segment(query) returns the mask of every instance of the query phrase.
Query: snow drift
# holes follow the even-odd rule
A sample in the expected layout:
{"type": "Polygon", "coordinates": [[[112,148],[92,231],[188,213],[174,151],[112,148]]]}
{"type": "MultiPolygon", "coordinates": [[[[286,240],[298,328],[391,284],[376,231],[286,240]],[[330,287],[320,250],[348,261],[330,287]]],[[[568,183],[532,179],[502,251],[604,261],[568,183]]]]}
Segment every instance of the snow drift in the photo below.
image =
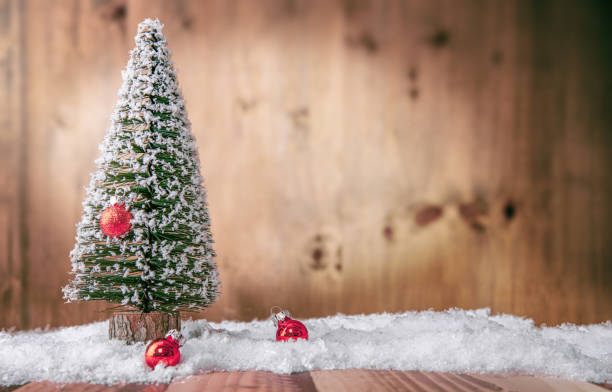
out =
{"type": "Polygon", "coordinates": [[[353,368],[485,373],[514,373],[555,376],[599,382],[612,380],[612,322],[586,326],[564,325],[553,327],[537,327],[532,320],[508,315],[491,315],[488,309],[468,311],[455,309],[442,312],[431,311],[347,316],[342,314],[325,318],[303,320],[309,331],[310,340],[284,343],[275,341],[275,329],[271,321],[208,323],[204,320],[184,322],[182,332],[187,340],[181,350],[181,364],[168,369],[160,365],[152,371],[144,363],[145,344],[126,345],[122,342],[107,340],[107,322],[44,331],[0,332],[0,385],[21,384],[36,380],[103,383],[130,382],[169,382],[175,379],[208,371],[239,370],[264,370],[279,373],[288,373],[320,369],[340,369],[353,368]]]}

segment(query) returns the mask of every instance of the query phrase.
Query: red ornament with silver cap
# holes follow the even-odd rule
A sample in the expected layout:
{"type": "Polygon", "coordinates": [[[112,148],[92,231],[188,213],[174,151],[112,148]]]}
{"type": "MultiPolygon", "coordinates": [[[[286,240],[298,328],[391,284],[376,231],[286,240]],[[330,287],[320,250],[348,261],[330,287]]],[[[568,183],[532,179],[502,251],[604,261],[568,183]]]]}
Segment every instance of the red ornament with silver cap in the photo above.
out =
{"type": "Polygon", "coordinates": [[[133,216],[126,208],[125,204],[113,197],[111,199],[111,205],[104,210],[100,215],[100,228],[105,235],[112,238],[121,236],[127,233],[131,230],[131,224],[130,222],[133,216]]]}
{"type": "Polygon", "coordinates": [[[152,342],[147,346],[145,353],[145,362],[150,368],[154,369],[157,364],[163,363],[167,366],[176,366],[180,361],[180,351],[179,349],[182,345],[184,340],[182,335],[178,331],[173,329],[168,332],[165,338],[159,339],[152,342]]]}
{"type": "Polygon", "coordinates": [[[276,337],[276,341],[284,341],[302,339],[308,340],[308,330],[302,322],[291,318],[289,312],[278,307],[271,308],[272,320],[277,328],[276,337]]]}

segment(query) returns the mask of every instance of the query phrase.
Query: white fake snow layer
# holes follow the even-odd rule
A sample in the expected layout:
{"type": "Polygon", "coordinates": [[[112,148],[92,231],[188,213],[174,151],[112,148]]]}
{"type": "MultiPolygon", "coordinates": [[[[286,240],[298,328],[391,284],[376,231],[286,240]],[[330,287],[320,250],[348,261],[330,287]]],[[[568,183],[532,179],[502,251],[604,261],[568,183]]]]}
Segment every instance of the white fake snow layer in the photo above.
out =
{"type": "Polygon", "coordinates": [[[455,309],[442,312],[431,311],[348,316],[340,315],[317,319],[303,320],[309,331],[310,341],[275,342],[275,328],[270,320],[265,321],[208,323],[204,320],[184,322],[182,332],[187,340],[181,350],[181,363],[175,367],[150,369],[144,364],[145,343],[126,345],[119,341],[109,341],[107,337],[107,322],[102,322],[47,331],[0,332],[0,385],[21,384],[36,380],[49,380],[59,382],[88,382],[109,384],[120,382],[167,382],[190,375],[215,370],[265,370],[277,373],[287,373],[321,369],[361,368],[458,372],[516,373],[557,376],[599,382],[612,380],[612,322],[585,326],[565,325],[554,327],[536,327],[532,320],[508,315],[491,315],[488,309],[468,311],[455,309]]]}

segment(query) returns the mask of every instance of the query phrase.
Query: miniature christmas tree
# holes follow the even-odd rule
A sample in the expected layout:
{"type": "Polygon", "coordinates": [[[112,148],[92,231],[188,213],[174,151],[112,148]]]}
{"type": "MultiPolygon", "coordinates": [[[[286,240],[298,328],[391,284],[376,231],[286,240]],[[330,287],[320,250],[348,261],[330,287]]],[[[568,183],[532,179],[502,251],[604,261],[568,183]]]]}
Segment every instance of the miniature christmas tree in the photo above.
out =
{"type": "Polygon", "coordinates": [[[140,24],[135,38],[136,46],[131,52],[110,127],[100,147],[102,155],[96,162],[98,169],[92,176],[83,205],[84,213],[77,227],[76,244],[71,254],[73,280],[63,289],[66,302],[76,301],[103,300],[117,304],[118,308],[146,313],[155,312],[174,314],[182,310],[193,311],[203,309],[215,301],[219,289],[205,192],[199,170],[199,159],[165,38],[159,21],[147,19],[140,24]]]}

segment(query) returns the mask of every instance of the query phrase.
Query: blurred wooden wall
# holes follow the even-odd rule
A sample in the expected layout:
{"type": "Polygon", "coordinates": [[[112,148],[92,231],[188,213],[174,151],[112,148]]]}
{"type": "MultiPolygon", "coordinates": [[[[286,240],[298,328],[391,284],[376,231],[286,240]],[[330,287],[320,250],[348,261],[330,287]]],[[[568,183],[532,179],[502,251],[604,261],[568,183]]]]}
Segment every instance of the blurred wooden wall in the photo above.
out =
{"type": "Polygon", "coordinates": [[[221,300],[201,316],[212,320],[266,318],[272,304],[287,307],[300,318],[345,313],[484,307],[534,318],[538,322],[597,322],[612,318],[612,54],[609,3],[602,1],[424,1],[356,0],[200,1],[0,0],[0,327],[28,328],[82,323],[107,317],[104,304],[63,304],[60,289],[68,280],[69,258],[86,186],[111,114],[138,22],[147,17],[157,17],[163,22],[200,151],[207,188],[223,289],[221,300]]]}

